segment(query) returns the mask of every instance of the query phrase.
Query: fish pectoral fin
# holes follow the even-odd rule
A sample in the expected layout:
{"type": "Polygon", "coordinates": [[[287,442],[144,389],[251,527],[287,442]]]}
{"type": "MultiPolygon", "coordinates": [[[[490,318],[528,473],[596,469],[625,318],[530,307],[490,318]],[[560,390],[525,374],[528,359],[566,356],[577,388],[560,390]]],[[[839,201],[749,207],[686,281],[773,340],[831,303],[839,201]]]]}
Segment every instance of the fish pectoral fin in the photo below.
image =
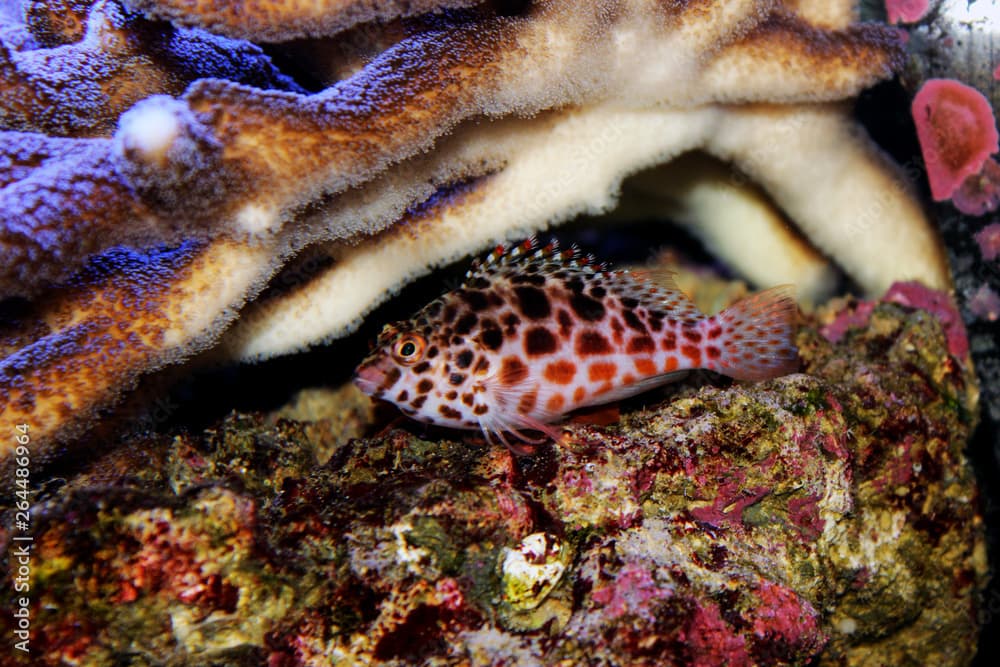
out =
{"type": "MultiPolygon", "coordinates": [[[[522,398],[530,392],[536,392],[535,405],[545,405],[552,394],[528,378],[512,384],[506,383],[496,376],[484,380],[485,395],[489,397],[491,409],[481,420],[481,428],[499,434],[508,433],[524,442],[537,444],[541,442],[522,434],[526,430],[541,432],[556,441],[560,439],[562,434],[560,430],[552,426],[551,422],[558,421],[563,415],[533,408],[532,412],[541,416],[534,416],[521,413],[518,408],[522,398]]],[[[513,450],[510,444],[501,436],[501,440],[513,450]]]]}

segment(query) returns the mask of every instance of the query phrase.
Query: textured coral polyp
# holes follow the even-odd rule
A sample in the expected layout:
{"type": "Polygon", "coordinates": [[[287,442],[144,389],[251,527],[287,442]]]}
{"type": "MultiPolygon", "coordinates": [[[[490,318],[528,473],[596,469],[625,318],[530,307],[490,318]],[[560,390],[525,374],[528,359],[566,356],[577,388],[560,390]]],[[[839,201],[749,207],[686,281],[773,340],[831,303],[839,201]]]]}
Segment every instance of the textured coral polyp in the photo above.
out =
{"type": "Polygon", "coordinates": [[[926,166],[933,198],[938,201],[950,199],[967,178],[980,172],[989,156],[998,151],[998,134],[992,108],[989,102],[978,90],[953,79],[929,79],[914,96],[911,109],[926,166]]]}
{"type": "Polygon", "coordinates": [[[992,261],[1000,257],[1000,223],[991,223],[975,234],[975,238],[979,246],[982,256],[985,261],[992,261]]]}

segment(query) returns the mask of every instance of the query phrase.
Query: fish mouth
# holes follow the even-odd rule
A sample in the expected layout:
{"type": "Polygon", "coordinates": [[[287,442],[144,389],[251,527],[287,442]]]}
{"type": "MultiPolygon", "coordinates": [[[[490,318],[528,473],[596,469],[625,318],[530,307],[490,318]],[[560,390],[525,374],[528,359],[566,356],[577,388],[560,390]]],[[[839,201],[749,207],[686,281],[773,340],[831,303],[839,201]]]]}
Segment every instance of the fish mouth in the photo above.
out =
{"type": "Polygon", "coordinates": [[[373,396],[377,393],[381,393],[386,374],[381,369],[374,365],[362,365],[356,371],[353,380],[354,384],[366,395],[373,396]]]}

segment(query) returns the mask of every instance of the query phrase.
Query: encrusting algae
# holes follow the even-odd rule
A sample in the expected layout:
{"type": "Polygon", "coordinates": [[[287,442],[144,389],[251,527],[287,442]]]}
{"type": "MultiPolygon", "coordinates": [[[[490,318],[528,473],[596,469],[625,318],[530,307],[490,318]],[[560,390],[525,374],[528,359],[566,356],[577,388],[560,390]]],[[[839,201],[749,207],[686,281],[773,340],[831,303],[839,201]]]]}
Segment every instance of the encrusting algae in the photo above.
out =
{"type": "Polygon", "coordinates": [[[329,451],[328,431],[284,418],[269,426],[262,415],[232,415],[205,433],[155,436],[112,449],[62,486],[50,484],[37,497],[33,592],[34,664],[413,665],[801,665],[968,665],[975,649],[977,601],[988,570],[975,485],[963,448],[975,421],[977,395],[960,321],[948,318],[945,296],[914,284],[897,285],[881,302],[844,301],[804,320],[796,339],[803,363],[801,372],[751,385],[698,376],[623,406],[621,421],[605,426],[566,423],[562,439],[521,458],[479,439],[455,440],[456,432],[398,428],[340,445],[321,463],[315,453],[329,451]]]}

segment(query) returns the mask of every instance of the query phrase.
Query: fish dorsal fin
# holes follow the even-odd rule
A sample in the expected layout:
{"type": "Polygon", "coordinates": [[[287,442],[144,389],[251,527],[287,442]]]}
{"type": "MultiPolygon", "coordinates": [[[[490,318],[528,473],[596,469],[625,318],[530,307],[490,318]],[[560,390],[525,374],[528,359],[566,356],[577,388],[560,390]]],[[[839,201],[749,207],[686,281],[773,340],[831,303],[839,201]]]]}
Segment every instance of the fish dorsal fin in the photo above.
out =
{"type": "Polygon", "coordinates": [[[641,305],[654,310],[668,309],[672,319],[694,322],[704,318],[705,316],[675,282],[675,272],[662,268],[638,269],[627,272],[632,281],[630,285],[623,285],[617,293],[636,299],[641,305]]]}
{"type": "Polygon", "coordinates": [[[575,245],[562,249],[554,237],[543,243],[534,235],[518,243],[497,245],[488,255],[474,260],[465,277],[465,287],[473,286],[477,278],[486,278],[499,268],[505,267],[536,264],[554,264],[575,268],[587,267],[597,272],[606,271],[606,266],[598,261],[591,255],[584,253],[575,245]]]}

